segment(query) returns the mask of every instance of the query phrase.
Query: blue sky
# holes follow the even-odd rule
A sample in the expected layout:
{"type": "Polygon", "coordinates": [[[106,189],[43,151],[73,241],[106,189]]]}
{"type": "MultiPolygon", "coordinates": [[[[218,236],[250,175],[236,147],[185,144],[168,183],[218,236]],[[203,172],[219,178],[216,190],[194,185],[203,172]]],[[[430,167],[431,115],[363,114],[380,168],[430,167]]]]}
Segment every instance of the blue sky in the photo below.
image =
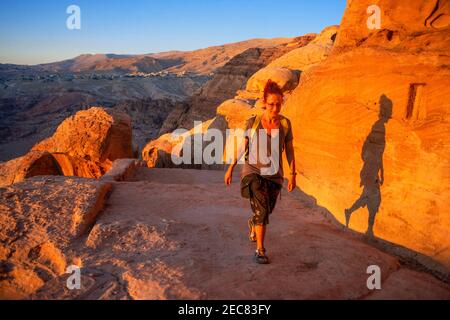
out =
{"type": "Polygon", "coordinates": [[[339,24],[345,8],[346,0],[148,0],[44,0],[36,1],[14,0],[0,0],[0,63],[32,64],[57,61],[73,57],[85,53],[138,54],[173,50],[191,50],[255,38],[292,37],[311,32],[319,32],[328,25],[339,24]],[[67,30],[66,21],[69,16],[66,12],[68,5],[78,5],[81,9],[81,30],[67,30]]]}

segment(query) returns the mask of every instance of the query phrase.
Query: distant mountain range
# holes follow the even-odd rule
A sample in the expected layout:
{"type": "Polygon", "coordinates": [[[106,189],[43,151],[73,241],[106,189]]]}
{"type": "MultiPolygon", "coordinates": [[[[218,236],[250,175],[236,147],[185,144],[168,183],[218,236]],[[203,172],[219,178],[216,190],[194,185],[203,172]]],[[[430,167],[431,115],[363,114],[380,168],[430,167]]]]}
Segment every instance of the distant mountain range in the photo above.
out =
{"type": "Polygon", "coordinates": [[[265,48],[291,42],[293,38],[276,38],[272,39],[255,39],[191,51],[172,51],[160,53],[137,55],[95,54],[84,54],[71,59],[58,62],[28,66],[8,64],[0,64],[0,72],[23,71],[32,71],[37,72],[41,71],[56,72],[87,72],[91,71],[104,72],[117,72],[121,73],[134,72],[143,72],[148,73],[166,70],[170,72],[189,72],[201,74],[208,74],[223,66],[235,56],[250,48],[265,48]]]}

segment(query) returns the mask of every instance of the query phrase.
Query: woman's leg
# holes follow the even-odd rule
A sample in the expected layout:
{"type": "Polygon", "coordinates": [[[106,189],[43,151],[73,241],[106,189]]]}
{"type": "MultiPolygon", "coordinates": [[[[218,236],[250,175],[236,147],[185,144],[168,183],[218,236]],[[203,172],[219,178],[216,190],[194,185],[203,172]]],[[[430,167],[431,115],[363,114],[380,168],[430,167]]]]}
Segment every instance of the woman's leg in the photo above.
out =
{"type": "Polygon", "coordinates": [[[267,224],[269,220],[269,216],[275,208],[277,199],[281,189],[281,187],[274,183],[266,182],[266,186],[264,190],[264,197],[266,202],[264,207],[265,209],[264,224],[255,226],[255,229],[257,241],[257,250],[264,252],[265,250],[264,242],[267,229],[267,224]]]}
{"type": "Polygon", "coordinates": [[[256,235],[254,223],[252,218],[251,217],[248,221],[248,225],[250,230],[249,233],[249,240],[252,242],[256,242],[256,235]]]}
{"type": "Polygon", "coordinates": [[[262,178],[255,175],[253,180],[251,184],[251,197],[250,201],[253,213],[252,220],[251,218],[253,230],[255,232],[256,238],[257,249],[264,250],[264,239],[266,228],[268,212],[267,211],[267,187],[263,182],[262,178]]]}
{"type": "Polygon", "coordinates": [[[260,251],[264,252],[265,251],[264,242],[266,230],[266,225],[256,225],[255,228],[257,243],[257,250],[260,251]]]}
{"type": "Polygon", "coordinates": [[[256,242],[257,248],[255,256],[255,261],[260,264],[266,264],[270,262],[265,254],[265,249],[264,242],[267,229],[267,225],[269,222],[269,215],[274,208],[277,196],[280,191],[276,188],[271,189],[271,184],[267,181],[259,177],[252,186],[252,195],[251,202],[253,213],[252,219],[256,236],[256,242]]]}

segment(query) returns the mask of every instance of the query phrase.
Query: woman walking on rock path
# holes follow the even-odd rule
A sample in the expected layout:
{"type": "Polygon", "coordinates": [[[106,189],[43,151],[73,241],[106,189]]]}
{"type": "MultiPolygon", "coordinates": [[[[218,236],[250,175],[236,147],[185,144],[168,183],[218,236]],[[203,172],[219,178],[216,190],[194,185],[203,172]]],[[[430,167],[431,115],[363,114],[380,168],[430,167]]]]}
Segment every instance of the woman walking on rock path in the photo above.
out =
{"type": "Polygon", "coordinates": [[[256,242],[256,252],[254,258],[255,262],[261,264],[269,263],[264,244],[264,240],[270,215],[275,207],[278,196],[282,188],[283,180],[282,154],[284,151],[289,165],[288,184],[288,192],[293,191],[296,186],[296,178],[292,128],[289,120],[280,114],[281,107],[283,100],[283,92],[275,82],[268,80],[264,90],[264,100],[265,110],[263,114],[254,116],[248,120],[246,126],[245,147],[241,151],[234,155],[232,162],[227,171],[224,178],[226,185],[231,185],[233,171],[240,158],[245,154],[245,161],[241,173],[241,191],[243,197],[249,198],[253,214],[248,222],[249,228],[249,237],[251,241],[256,242]],[[267,157],[261,156],[266,152],[267,157]],[[268,157],[270,162],[268,167],[268,157]]]}

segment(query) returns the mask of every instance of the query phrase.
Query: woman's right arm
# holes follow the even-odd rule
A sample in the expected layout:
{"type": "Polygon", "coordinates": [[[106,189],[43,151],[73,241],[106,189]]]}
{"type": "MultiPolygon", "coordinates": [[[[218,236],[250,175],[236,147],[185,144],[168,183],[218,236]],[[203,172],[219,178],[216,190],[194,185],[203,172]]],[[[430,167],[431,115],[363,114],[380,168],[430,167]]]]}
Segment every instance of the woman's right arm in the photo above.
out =
{"type": "Polygon", "coordinates": [[[245,152],[248,146],[249,141],[248,137],[245,137],[244,147],[242,147],[242,143],[237,149],[235,149],[233,153],[233,157],[229,167],[225,175],[225,184],[227,185],[231,185],[232,181],[232,177],[233,171],[239,160],[241,159],[245,152]]]}
{"type": "Polygon", "coordinates": [[[249,119],[248,119],[244,127],[244,131],[245,133],[239,140],[238,138],[237,148],[235,148],[233,143],[233,153],[232,160],[228,169],[225,175],[225,184],[227,185],[231,185],[232,181],[232,177],[233,171],[238,162],[242,157],[245,153],[248,147],[249,143],[249,139],[247,135],[246,135],[252,126],[256,118],[257,117],[253,117],[249,119]],[[244,138],[244,140],[241,139],[244,138]],[[241,142],[244,141],[244,143],[241,142]]]}

